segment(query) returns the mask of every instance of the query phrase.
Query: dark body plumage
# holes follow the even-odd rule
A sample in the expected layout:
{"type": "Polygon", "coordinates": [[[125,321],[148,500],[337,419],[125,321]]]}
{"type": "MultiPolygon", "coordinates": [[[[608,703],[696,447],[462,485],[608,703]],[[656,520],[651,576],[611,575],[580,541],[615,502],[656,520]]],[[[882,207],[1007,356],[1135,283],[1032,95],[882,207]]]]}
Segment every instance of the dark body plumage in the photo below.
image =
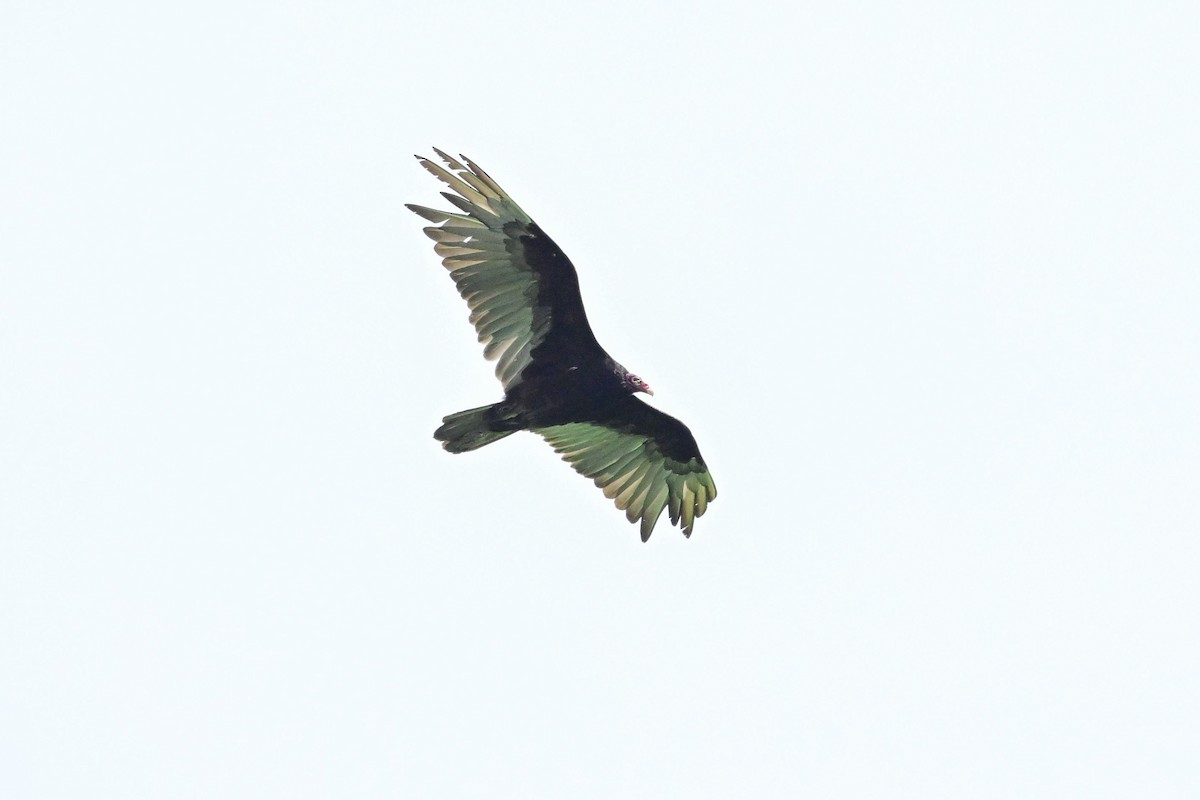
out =
{"type": "Polygon", "coordinates": [[[593,479],[633,522],[640,519],[642,539],[647,539],[664,507],[686,535],[717,493],[694,438],[684,424],[635,398],[632,393],[650,389],[610,357],[594,338],[583,306],[576,270],[564,253],[490,177],[465,157],[464,164],[437,150],[451,171],[418,156],[423,166],[457,192],[442,194],[463,213],[445,212],[413,205],[407,207],[439,226],[424,228],[472,311],[471,318],[488,358],[498,360],[496,372],[506,391],[502,402],[448,415],[434,435],[450,453],[473,450],[522,429],[541,434],[577,471],[593,479]]]}

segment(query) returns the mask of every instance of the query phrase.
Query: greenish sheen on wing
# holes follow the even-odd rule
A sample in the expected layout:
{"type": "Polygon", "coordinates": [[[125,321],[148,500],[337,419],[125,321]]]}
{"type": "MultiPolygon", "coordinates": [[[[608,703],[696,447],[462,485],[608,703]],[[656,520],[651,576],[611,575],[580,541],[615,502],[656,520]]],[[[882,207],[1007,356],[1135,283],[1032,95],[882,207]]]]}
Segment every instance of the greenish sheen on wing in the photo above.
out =
{"type": "Polygon", "coordinates": [[[497,361],[496,374],[506,390],[518,383],[520,374],[532,362],[532,351],[546,335],[549,325],[545,315],[534,314],[534,303],[538,290],[538,278],[533,269],[510,252],[511,236],[504,228],[514,223],[522,227],[532,224],[532,219],[493,181],[468,159],[465,165],[438,149],[451,171],[425,158],[419,161],[426,169],[458,194],[443,193],[463,214],[447,212],[409,204],[410,209],[435,225],[424,230],[471,310],[469,319],[475,327],[479,341],[485,345],[485,358],[497,361]]]}
{"type": "Polygon", "coordinates": [[[630,522],[639,522],[642,541],[649,538],[661,513],[666,509],[672,524],[680,527],[686,537],[691,535],[695,519],[703,515],[709,502],[717,496],[716,487],[706,467],[697,459],[682,463],[663,454],[652,438],[647,435],[618,430],[590,422],[574,422],[555,426],[534,429],[577,471],[593,480],[626,516],[630,522]]]}

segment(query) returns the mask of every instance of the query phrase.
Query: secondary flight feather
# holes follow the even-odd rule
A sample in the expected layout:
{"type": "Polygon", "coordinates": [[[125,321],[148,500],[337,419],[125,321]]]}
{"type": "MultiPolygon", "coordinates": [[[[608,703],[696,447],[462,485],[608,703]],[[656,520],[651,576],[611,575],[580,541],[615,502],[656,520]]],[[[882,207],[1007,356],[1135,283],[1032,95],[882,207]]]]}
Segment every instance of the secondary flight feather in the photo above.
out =
{"type": "Polygon", "coordinates": [[[458,160],[435,148],[445,166],[418,155],[419,163],[452,190],[441,195],[457,209],[451,213],[408,203],[407,207],[434,225],[423,229],[471,310],[470,318],[488,359],[497,361],[495,372],[506,393],[502,401],[446,416],[434,435],[449,453],[471,451],[524,429],[540,435],[577,471],[593,480],[648,540],[663,510],[687,537],[716,494],[715,485],[692,434],[683,423],[634,397],[639,392],[653,394],[646,382],[623,367],[598,344],[586,318],[575,268],[564,253],[488,174],[464,156],[458,160]]]}

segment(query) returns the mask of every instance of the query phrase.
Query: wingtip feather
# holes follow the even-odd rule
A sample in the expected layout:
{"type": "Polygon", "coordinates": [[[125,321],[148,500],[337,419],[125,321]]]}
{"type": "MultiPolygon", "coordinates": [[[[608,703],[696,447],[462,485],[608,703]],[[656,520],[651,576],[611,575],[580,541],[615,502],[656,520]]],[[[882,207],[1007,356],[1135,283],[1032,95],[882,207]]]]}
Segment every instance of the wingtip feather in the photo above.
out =
{"type": "Polygon", "coordinates": [[[436,147],[433,147],[434,152],[443,159],[443,161],[453,169],[457,171],[465,170],[465,167],[455,159],[444,151],[436,147]]]}
{"type": "Polygon", "coordinates": [[[646,543],[650,537],[658,517],[644,516],[641,521],[640,534],[642,543],[646,543]]]}

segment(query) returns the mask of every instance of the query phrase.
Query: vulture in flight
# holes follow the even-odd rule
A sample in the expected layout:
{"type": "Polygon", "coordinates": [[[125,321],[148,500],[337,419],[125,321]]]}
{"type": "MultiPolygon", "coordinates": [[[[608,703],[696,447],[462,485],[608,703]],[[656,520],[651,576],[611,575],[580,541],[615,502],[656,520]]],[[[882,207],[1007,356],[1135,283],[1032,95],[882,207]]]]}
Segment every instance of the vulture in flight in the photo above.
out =
{"type": "Polygon", "coordinates": [[[464,156],[461,161],[435,149],[447,167],[418,156],[421,165],[454,191],[441,193],[458,211],[449,212],[408,204],[408,208],[434,225],[423,228],[471,311],[469,318],[505,391],[503,401],[447,415],[434,435],[451,454],[477,449],[523,429],[541,435],[576,471],[593,480],[633,524],[640,521],[641,540],[647,541],[663,509],[687,537],[716,494],[715,485],[691,432],[683,423],[636,398],[638,392],[652,393],[647,383],[617,362],[597,342],[586,318],[575,268],[565,254],[489,175],[464,156]]]}

